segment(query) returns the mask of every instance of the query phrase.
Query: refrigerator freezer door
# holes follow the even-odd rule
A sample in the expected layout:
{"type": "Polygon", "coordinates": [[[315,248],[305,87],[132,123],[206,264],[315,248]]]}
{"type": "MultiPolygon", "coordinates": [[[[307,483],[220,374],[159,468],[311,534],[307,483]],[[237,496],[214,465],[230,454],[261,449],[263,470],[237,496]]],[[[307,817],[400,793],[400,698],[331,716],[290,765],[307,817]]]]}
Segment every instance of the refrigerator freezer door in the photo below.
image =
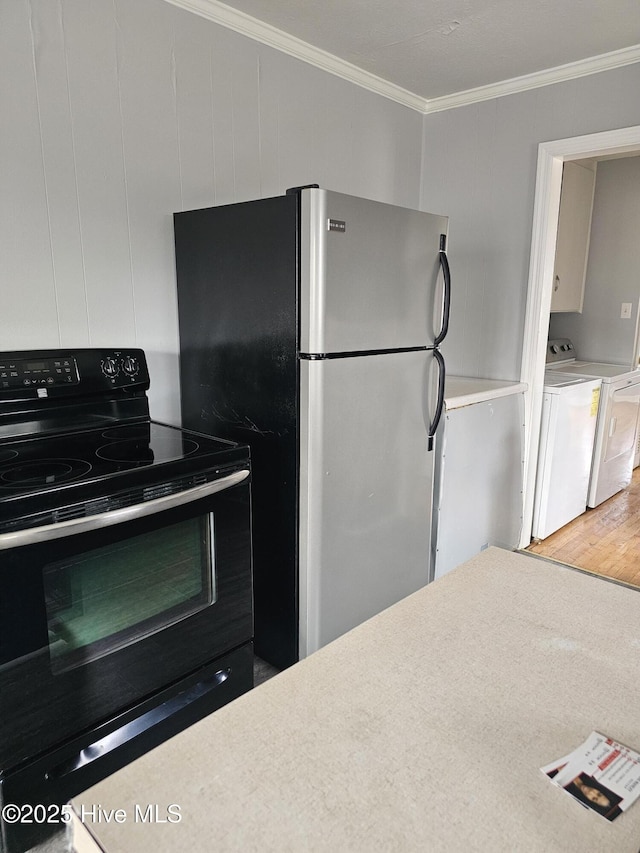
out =
{"type": "Polygon", "coordinates": [[[442,325],[443,288],[439,257],[440,236],[447,233],[448,218],[318,189],[301,190],[301,221],[300,348],[303,353],[337,353],[431,346],[442,325]]]}
{"type": "Polygon", "coordinates": [[[427,350],[320,360],[301,360],[300,495],[299,561],[300,567],[300,629],[299,650],[301,659],[427,583],[429,568],[433,453],[427,452],[429,392],[432,355],[427,350]]]}

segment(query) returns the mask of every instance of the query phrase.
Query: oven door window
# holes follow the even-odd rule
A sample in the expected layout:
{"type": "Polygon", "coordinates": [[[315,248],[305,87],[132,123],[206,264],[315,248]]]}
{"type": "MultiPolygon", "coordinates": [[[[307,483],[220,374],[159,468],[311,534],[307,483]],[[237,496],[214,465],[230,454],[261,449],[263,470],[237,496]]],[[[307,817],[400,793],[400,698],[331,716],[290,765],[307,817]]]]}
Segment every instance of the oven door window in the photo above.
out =
{"type": "Polygon", "coordinates": [[[216,583],[213,514],[209,513],[159,529],[45,565],[43,572],[50,656],[53,672],[62,672],[113,652],[180,621],[216,602],[216,583]]]}

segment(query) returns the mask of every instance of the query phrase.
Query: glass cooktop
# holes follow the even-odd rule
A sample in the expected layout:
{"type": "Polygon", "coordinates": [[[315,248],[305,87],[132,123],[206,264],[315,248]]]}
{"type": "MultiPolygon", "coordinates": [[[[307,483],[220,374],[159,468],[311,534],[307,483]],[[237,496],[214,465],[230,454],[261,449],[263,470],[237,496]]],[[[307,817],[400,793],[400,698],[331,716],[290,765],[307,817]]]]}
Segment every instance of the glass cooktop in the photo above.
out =
{"type": "Polygon", "coordinates": [[[172,468],[179,470],[185,460],[212,454],[224,454],[237,446],[233,443],[149,421],[143,421],[64,434],[35,437],[0,444],[0,495],[32,492],[152,467],[172,463],[172,468]]]}

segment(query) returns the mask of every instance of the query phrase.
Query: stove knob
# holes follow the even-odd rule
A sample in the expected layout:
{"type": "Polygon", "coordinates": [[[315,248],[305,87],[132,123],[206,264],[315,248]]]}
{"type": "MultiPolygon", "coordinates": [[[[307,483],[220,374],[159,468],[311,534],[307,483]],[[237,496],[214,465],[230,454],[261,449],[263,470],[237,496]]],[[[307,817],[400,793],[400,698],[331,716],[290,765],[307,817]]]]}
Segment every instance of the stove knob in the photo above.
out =
{"type": "Polygon", "coordinates": [[[109,378],[113,378],[116,377],[119,371],[119,367],[117,361],[112,357],[108,357],[103,359],[101,363],[101,368],[104,375],[109,378]]]}
{"type": "Polygon", "coordinates": [[[136,358],[129,356],[127,356],[123,359],[122,364],[123,370],[126,375],[133,377],[138,373],[139,369],[139,364],[136,358]]]}
{"type": "Polygon", "coordinates": [[[554,344],[550,347],[552,353],[556,355],[559,351],[559,349],[558,345],[554,344]]]}

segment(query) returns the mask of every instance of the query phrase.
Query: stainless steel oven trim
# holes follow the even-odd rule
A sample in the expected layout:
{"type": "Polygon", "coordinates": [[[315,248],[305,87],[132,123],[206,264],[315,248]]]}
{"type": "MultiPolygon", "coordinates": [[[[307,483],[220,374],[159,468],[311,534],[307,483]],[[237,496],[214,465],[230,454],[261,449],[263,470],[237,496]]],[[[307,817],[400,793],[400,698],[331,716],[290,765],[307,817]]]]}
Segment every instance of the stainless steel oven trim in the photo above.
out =
{"type": "Polygon", "coordinates": [[[178,493],[150,500],[146,502],[104,513],[23,530],[0,534],[0,551],[86,532],[130,521],[193,502],[236,485],[247,479],[250,473],[248,469],[242,469],[219,479],[178,493]]]}

